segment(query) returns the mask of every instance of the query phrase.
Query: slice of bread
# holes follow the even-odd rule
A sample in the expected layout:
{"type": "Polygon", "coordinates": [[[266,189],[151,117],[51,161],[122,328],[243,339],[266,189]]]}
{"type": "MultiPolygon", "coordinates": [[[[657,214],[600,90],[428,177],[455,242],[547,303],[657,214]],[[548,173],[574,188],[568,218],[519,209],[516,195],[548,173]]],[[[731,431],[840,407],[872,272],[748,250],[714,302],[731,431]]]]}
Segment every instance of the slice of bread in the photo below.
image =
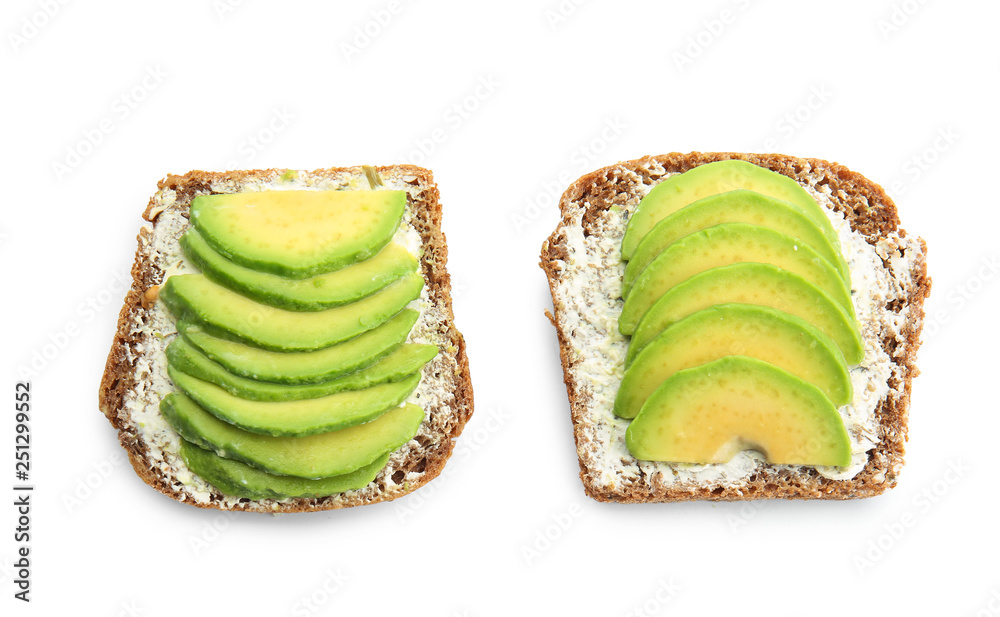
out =
{"type": "Polygon", "coordinates": [[[367,188],[369,183],[362,167],[320,169],[311,172],[276,169],[217,173],[194,171],[182,176],[170,175],[160,182],[143,215],[148,223],[139,230],[137,253],[132,271],[133,283],[124,303],[98,395],[100,408],[114,426],[136,472],[148,484],[172,498],[204,508],[275,513],[327,510],[392,500],[417,489],[440,474],[461,431],[473,412],[473,395],[464,340],[453,323],[445,237],[441,229],[441,208],[438,189],[429,171],[409,164],[376,168],[386,188],[407,191],[407,208],[395,239],[420,258],[420,270],[426,282],[419,299],[410,304],[421,312],[407,342],[435,344],[441,351],[423,370],[421,384],[407,400],[423,408],[426,416],[416,436],[391,456],[387,465],[367,487],[323,498],[256,501],[224,495],[189,471],[178,454],[181,439],[159,413],[159,401],[173,389],[166,372],[165,346],[177,334],[174,319],[155,295],[167,276],[189,270],[178,241],[188,226],[188,210],[193,197],[204,194],[287,189],[333,190],[367,188]]]}
{"type": "Polygon", "coordinates": [[[548,277],[554,310],[549,316],[557,331],[583,484],[587,494],[598,501],[651,502],[698,500],[744,500],[768,498],[845,499],[875,496],[894,486],[902,467],[912,378],[918,373],[915,361],[924,314],[922,306],[931,286],[926,267],[924,242],[900,229],[895,204],[878,185],[838,164],[778,154],[696,153],[650,156],[600,169],[575,181],[560,198],[561,222],[542,247],[540,265],[548,277]],[[853,403],[840,409],[852,441],[852,464],[848,469],[770,465],[757,452],[743,452],[724,465],[687,465],[637,461],[624,446],[627,421],[612,414],[614,398],[622,378],[627,338],[618,333],[617,322],[622,309],[621,284],[624,267],[619,249],[628,219],[646,192],[665,178],[703,164],[726,159],[742,159],[793,178],[827,209],[851,270],[853,299],[865,344],[866,359],[850,372],[856,395],[853,403]]]}

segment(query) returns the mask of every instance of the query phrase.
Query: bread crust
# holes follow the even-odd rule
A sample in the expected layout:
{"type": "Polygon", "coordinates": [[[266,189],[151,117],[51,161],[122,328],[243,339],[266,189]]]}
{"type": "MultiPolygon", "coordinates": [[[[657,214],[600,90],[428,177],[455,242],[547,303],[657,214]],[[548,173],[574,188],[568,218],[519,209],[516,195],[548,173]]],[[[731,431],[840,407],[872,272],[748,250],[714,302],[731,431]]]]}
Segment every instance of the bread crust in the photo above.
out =
{"type": "Polygon", "coordinates": [[[600,234],[598,215],[612,206],[624,204],[635,196],[639,178],[642,184],[652,184],[665,174],[683,172],[697,166],[725,159],[741,159],[803,182],[807,177],[830,188],[835,209],[843,214],[853,229],[873,245],[893,231],[906,238],[905,231],[901,230],[895,204],[880,186],[841,165],[823,160],[774,154],[677,152],[658,156],[648,156],[599,169],[576,180],[560,199],[561,222],[543,245],[539,264],[547,275],[555,311],[546,313],[556,329],[581,470],[580,475],[587,495],[597,500],[629,503],[704,500],[734,501],[773,498],[796,499],[849,499],[875,496],[894,486],[904,460],[912,379],[919,373],[915,363],[924,314],[922,306],[932,287],[925,262],[926,244],[917,237],[921,252],[912,264],[907,291],[908,319],[901,327],[899,340],[887,334],[882,338],[882,346],[899,369],[902,379],[890,378],[890,394],[880,402],[875,414],[880,433],[877,447],[868,452],[868,462],[859,474],[849,480],[834,480],[823,477],[814,468],[770,469],[766,465],[741,484],[711,487],[692,484],[668,485],[643,473],[641,482],[617,483],[611,490],[596,483],[587,452],[589,437],[585,429],[586,393],[576,379],[565,320],[567,310],[556,294],[564,261],[569,257],[564,230],[573,223],[571,206],[585,204],[582,222],[584,234],[600,234]]]}
{"type": "MultiPolygon", "coordinates": [[[[448,251],[441,225],[442,212],[438,189],[429,170],[410,165],[376,167],[384,178],[400,179],[419,190],[410,194],[408,207],[414,214],[412,223],[420,234],[423,251],[419,261],[431,304],[445,315],[440,354],[450,355],[455,365],[454,375],[425,375],[424,379],[441,379],[451,382],[453,398],[451,404],[425,409],[427,415],[416,437],[393,454],[390,460],[393,479],[384,470],[365,488],[328,497],[273,500],[228,499],[213,488],[208,501],[193,500],[177,477],[177,469],[156,461],[125,404],[126,397],[137,388],[136,363],[143,352],[143,333],[136,330],[133,324],[146,322],[152,309],[156,288],[163,280],[165,272],[151,260],[150,244],[160,212],[155,198],[151,198],[142,216],[153,226],[141,228],[132,273],[133,282],[125,298],[99,390],[99,408],[113,425],[135,471],[149,485],[171,498],[203,508],[274,513],[304,512],[336,509],[393,500],[414,491],[440,474],[453,450],[454,442],[473,413],[473,393],[464,338],[454,326],[450,278],[446,268],[448,251]]],[[[251,180],[274,181],[290,170],[267,169],[223,172],[192,171],[183,175],[169,175],[158,183],[159,192],[174,191],[177,205],[186,211],[195,196],[213,193],[213,185],[251,180]]],[[[321,178],[363,175],[362,167],[325,168],[304,174],[321,178]]]]}

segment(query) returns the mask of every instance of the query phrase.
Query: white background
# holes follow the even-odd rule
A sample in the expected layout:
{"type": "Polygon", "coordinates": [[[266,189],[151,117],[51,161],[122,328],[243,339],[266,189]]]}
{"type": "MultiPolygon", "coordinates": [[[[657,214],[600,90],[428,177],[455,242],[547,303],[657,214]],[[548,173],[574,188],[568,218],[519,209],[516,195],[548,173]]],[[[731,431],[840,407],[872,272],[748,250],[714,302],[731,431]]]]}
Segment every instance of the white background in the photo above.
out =
{"type": "Polygon", "coordinates": [[[717,0],[710,2],[562,2],[549,2],[365,1],[357,2],[70,2],[8,0],[0,14],[2,85],[0,252],[4,409],[0,423],[0,484],[13,501],[13,388],[33,362],[32,603],[13,601],[14,507],[0,506],[0,612],[97,615],[402,613],[420,615],[590,614],[977,615],[1000,609],[996,481],[996,320],[997,200],[993,185],[997,136],[998,7],[992,2],[717,0]],[[630,506],[595,503],[582,493],[554,331],[542,313],[551,301],[538,261],[539,246],[558,221],[556,198],[570,181],[595,168],[648,154],[694,150],[775,151],[838,161],[889,188],[898,204],[904,228],[926,239],[934,285],[911,411],[907,464],[897,488],[879,498],[850,502],[701,503],[630,506]],[[458,326],[467,338],[477,408],[443,477],[398,502],[305,516],[224,515],[173,502],[143,484],[125,461],[114,432],[97,409],[97,388],[112,337],[145,203],[165,173],[259,167],[313,168],[408,161],[431,167],[441,188],[458,326]]]}

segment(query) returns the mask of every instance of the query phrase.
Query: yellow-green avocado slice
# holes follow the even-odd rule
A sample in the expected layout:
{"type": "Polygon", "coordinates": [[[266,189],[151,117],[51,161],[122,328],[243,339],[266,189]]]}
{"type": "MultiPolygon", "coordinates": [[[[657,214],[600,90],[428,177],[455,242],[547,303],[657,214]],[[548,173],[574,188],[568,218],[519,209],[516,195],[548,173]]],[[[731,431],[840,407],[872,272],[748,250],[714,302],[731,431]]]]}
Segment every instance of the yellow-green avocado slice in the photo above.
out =
{"type": "Polygon", "coordinates": [[[724,223],[745,223],[769,228],[783,233],[812,248],[835,267],[844,283],[850,288],[850,276],[848,267],[838,248],[834,246],[815,223],[793,204],[768,197],[749,190],[740,189],[698,200],[665,217],[654,226],[639,244],[626,267],[623,282],[623,297],[627,297],[632,284],[646,266],[664,249],[672,243],[691,233],[724,223]]]}
{"type": "Polygon", "coordinates": [[[631,335],[646,312],[664,293],[698,273],[714,268],[744,262],[771,264],[804,277],[821,289],[853,315],[854,310],[849,289],[831,264],[810,247],[786,235],[768,228],[742,223],[728,223],[714,226],[688,235],[665,248],[640,274],[626,300],[619,321],[619,329],[622,334],[631,335]]]}
{"type": "Polygon", "coordinates": [[[642,200],[629,220],[622,243],[622,258],[629,261],[641,241],[658,221],[689,204],[705,197],[738,189],[748,189],[774,198],[792,203],[814,222],[839,252],[839,241],[827,215],[806,190],[791,178],[745,161],[732,159],[702,165],[680,174],[671,176],[656,185],[642,200]]]}
{"type": "Polygon", "coordinates": [[[186,274],[169,277],[158,295],[177,318],[197,321],[214,335],[238,340],[273,351],[309,351],[330,346],[352,338],[385,322],[418,297],[424,284],[424,278],[415,272],[401,278],[378,292],[351,304],[315,312],[289,311],[261,304],[213,282],[201,274],[186,274]]]}
{"type": "Polygon", "coordinates": [[[180,241],[186,255],[209,279],[259,302],[280,308],[298,311],[317,311],[354,302],[373,294],[406,274],[417,270],[418,262],[404,247],[396,243],[389,243],[371,258],[351,264],[331,272],[302,279],[293,279],[244,267],[227,259],[213,249],[194,228],[189,228],[180,241]]]}
{"type": "Polygon", "coordinates": [[[314,351],[292,352],[275,352],[212,336],[196,323],[181,321],[177,325],[179,333],[208,357],[235,375],[254,380],[287,384],[312,384],[330,380],[367,367],[399,347],[406,339],[419,314],[417,310],[405,309],[384,324],[341,343],[314,351]]]}
{"type": "Polygon", "coordinates": [[[641,351],[625,373],[615,401],[614,412],[620,417],[633,418],[657,387],[676,372],[701,365],[731,355],[742,355],[768,362],[819,388],[835,406],[845,405],[852,400],[852,386],[849,372],[841,352],[829,338],[804,320],[770,308],[746,304],[725,304],[707,308],[692,314],[673,324],[661,333],[641,351]]]}
{"type": "Polygon", "coordinates": [[[695,312],[716,304],[743,303],[770,307],[798,317],[814,326],[835,342],[849,366],[860,363],[864,357],[864,347],[856,320],[819,288],[797,275],[772,265],[755,263],[741,263],[705,271],[674,287],[657,300],[641,320],[631,339],[626,358],[626,367],[632,363],[645,345],[671,324],[695,312]]]}
{"type": "Polygon", "coordinates": [[[656,389],[626,430],[626,445],[633,456],[640,460],[682,463],[726,463],[741,450],[759,450],[770,464],[783,464],[844,467],[851,464],[851,444],[842,419],[837,410],[818,388],[766,362],[742,356],[730,356],[707,364],[677,372],[656,389]]]}
{"type": "Polygon", "coordinates": [[[394,451],[407,442],[416,434],[424,417],[424,411],[416,405],[407,404],[391,409],[372,421],[345,429],[303,437],[279,437],[250,433],[220,420],[203,409],[182,393],[172,392],[161,401],[160,408],[162,414],[184,439],[226,458],[242,462],[269,473],[314,479],[347,474],[372,463],[388,452],[394,451]]]}
{"type": "Polygon", "coordinates": [[[168,373],[175,386],[207,411],[226,422],[250,432],[278,436],[307,436],[349,427],[368,422],[403,402],[419,384],[420,374],[414,373],[398,381],[384,383],[359,390],[342,391],[317,398],[281,401],[257,401],[236,397],[217,385],[194,377],[168,365],[168,373]]]}
{"type": "Polygon", "coordinates": [[[219,386],[235,397],[257,401],[290,401],[317,398],[344,391],[355,391],[381,384],[401,380],[421,370],[424,365],[437,355],[438,349],[435,345],[404,344],[373,364],[358,371],[324,382],[297,385],[269,383],[245,378],[231,373],[207,357],[182,337],[177,337],[167,346],[166,353],[169,365],[189,375],[219,386]]]}
{"type": "Polygon", "coordinates": [[[240,462],[223,458],[210,451],[182,439],[180,455],[190,470],[225,494],[254,500],[325,497],[347,491],[360,489],[372,482],[388,461],[391,453],[384,454],[372,463],[346,474],[318,479],[308,479],[270,474],[240,462]]]}
{"type": "Polygon", "coordinates": [[[375,254],[390,240],[401,220],[407,201],[406,191],[368,190],[322,191],[290,190],[204,195],[193,198],[190,209],[190,221],[214,249],[232,261],[246,267],[292,278],[305,278],[332,271],[375,254]]]}

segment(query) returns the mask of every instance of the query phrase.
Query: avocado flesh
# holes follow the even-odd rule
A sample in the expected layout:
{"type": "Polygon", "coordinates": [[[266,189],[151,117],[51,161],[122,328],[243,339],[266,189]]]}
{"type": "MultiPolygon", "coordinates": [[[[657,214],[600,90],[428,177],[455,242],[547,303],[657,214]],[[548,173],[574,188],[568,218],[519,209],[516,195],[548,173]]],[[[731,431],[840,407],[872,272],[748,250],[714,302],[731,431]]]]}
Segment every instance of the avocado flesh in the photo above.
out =
{"type": "Polygon", "coordinates": [[[841,352],[829,338],[804,320],[770,308],[745,304],[727,304],[713,306],[694,313],[671,325],[645,346],[626,370],[615,401],[614,411],[619,417],[633,418],[658,386],[678,371],[702,365],[726,356],[741,355],[765,361],[819,388],[836,407],[852,401],[852,386],[849,372],[841,352]]]}
{"type": "Polygon", "coordinates": [[[287,401],[317,398],[343,391],[360,390],[384,383],[400,380],[417,372],[438,353],[438,347],[431,345],[405,344],[368,367],[332,380],[313,384],[293,385],[262,382],[232,374],[200,352],[182,337],[178,337],[170,343],[166,350],[169,365],[186,374],[219,386],[235,397],[257,401],[287,401]]]}
{"type": "Polygon", "coordinates": [[[309,479],[270,474],[240,462],[223,458],[211,451],[182,440],[180,455],[190,470],[226,494],[255,500],[322,497],[365,487],[372,482],[388,461],[390,453],[383,454],[372,463],[346,474],[320,479],[309,479]]]}
{"type": "Polygon", "coordinates": [[[384,383],[359,390],[349,390],[310,399],[279,401],[257,401],[236,397],[217,385],[194,377],[168,364],[168,373],[175,386],[208,412],[229,423],[250,432],[278,436],[306,436],[345,428],[368,422],[403,402],[419,384],[420,374],[414,373],[398,381],[384,383]]]}
{"type": "Polygon", "coordinates": [[[660,385],[645,403],[626,431],[626,445],[636,459],[680,463],[726,463],[741,450],[754,449],[763,453],[769,464],[848,466],[852,462],[850,441],[839,412],[818,388],[766,362],[742,356],[729,356],[701,366],[679,371],[660,385]]]}
{"type": "Polygon", "coordinates": [[[191,201],[190,222],[213,248],[228,259],[245,267],[291,278],[305,278],[325,273],[372,256],[388,243],[401,221],[407,199],[405,191],[271,191],[197,196],[191,201]]]}
{"type": "Polygon", "coordinates": [[[269,473],[313,479],[324,478],[346,474],[373,463],[386,453],[396,450],[415,436],[424,417],[424,411],[416,405],[407,404],[391,409],[370,422],[340,430],[303,437],[280,437],[250,433],[216,418],[182,393],[172,392],[161,401],[160,408],[162,414],[184,439],[226,458],[242,462],[269,473]]]}
{"type": "Polygon", "coordinates": [[[724,223],[744,223],[768,228],[782,233],[812,248],[835,267],[846,286],[850,289],[850,274],[846,263],[838,248],[833,245],[814,222],[792,204],[771,198],[752,191],[741,189],[704,198],[685,206],[662,219],[647,233],[636,249],[626,267],[623,282],[623,297],[627,297],[633,283],[647,265],[664,249],[672,243],[691,233],[724,223]]]}
{"type": "Polygon", "coordinates": [[[821,206],[793,179],[745,161],[733,159],[706,164],[670,177],[656,185],[642,200],[629,220],[622,243],[622,259],[630,260],[639,244],[658,221],[689,204],[709,196],[738,189],[746,189],[793,204],[812,220],[839,252],[839,241],[830,221],[821,206]]]}
{"type": "Polygon", "coordinates": [[[720,224],[688,235],[665,248],[640,274],[625,301],[619,321],[619,331],[625,335],[633,334],[641,318],[656,301],[673,287],[701,272],[714,268],[744,262],[771,264],[804,277],[828,294],[852,315],[854,310],[849,290],[832,265],[809,247],[784,234],[767,228],[742,223],[720,224]]]}
{"type": "Polygon", "coordinates": [[[253,380],[287,384],[307,384],[328,381],[371,365],[402,345],[420,314],[415,310],[405,309],[387,322],[354,338],[335,345],[314,351],[294,352],[276,352],[249,346],[242,343],[212,336],[195,323],[181,321],[177,324],[180,334],[209,358],[233,374],[253,380]]]}
{"type": "Polygon", "coordinates": [[[374,294],[351,304],[315,312],[296,312],[263,305],[213,282],[202,274],[186,274],[169,277],[160,292],[160,296],[177,319],[198,321],[210,334],[236,340],[274,351],[309,351],[324,348],[352,338],[385,322],[419,296],[425,280],[418,273],[405,276],[374,294]]]}
{"type": "Polygon", "coordinates": [[[317,311],[354,302],[373,294],[406,274],[417,270],[418,262],[405,248],[396,243],[388,244],[372,257],[325,274],[303,279],[293,279],[244,267],[229,260],[214,250],[194,228],[190,228],[180,240],[185,254],[209,279],[264,304],[289,310],[304,311],[317,311]]]}
{"type": "Polygon", "coordinates": [[[626,358],[627,367],[647,344],[668,326],[690,314],[716,304],[740,303],[765,306],[793,315],[809,323],[835,342],[849,366],[860,363],[864,357],[864,348],[856,320],[821,290],[803,278],[772,265],[753,263],[741,263],[705,271],[674,287],[655,302],[645,314],[632,336],[626,358]]]}

